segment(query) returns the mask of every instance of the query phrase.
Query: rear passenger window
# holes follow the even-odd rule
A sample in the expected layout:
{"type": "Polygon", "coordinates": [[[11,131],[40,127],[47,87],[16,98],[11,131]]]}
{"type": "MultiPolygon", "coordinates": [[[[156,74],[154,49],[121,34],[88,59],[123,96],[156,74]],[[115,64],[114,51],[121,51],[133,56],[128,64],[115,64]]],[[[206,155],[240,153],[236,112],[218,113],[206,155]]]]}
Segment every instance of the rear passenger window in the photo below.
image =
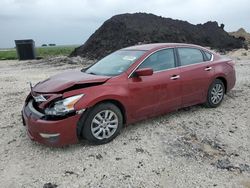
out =
{"type": "Polygon", "coordinates": [[[147,58],[139,67],[140,68],[152,68],[154,72],[155,71],[159,71],[168,69],[176,67],[175,66],[174,50],[172,49],[163,49],[165,50],[161,50],[157,52],[156,52],[147,58]]]}
{"type": "Polygon", "coordinates": [[[204,51],[204,52],[206,56],[208,61],[210,61],[212,58],[212,54],[208,52],[204,51]]]}
{"type": "Polygon", "coordinates": [[[192,48],[178,48],[179,58],[180,56],[180,61],[182,66],[184,65],[188,65],[202,62],[204,61],[202,52],[198,49],[192,48]]]}

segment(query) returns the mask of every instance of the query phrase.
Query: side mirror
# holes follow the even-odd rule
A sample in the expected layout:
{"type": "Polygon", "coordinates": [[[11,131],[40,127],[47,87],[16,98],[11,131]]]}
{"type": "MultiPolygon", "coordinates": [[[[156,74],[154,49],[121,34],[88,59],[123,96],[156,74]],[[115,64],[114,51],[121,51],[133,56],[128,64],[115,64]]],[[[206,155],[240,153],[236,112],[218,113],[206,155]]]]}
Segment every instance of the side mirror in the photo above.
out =
{"type": "Polygon", "coordinates": [[[153,69],[151,68],[141,68],[143,69],[138,69],[134,72],[135,76],[149,76],[153,74],[153,69]]]}

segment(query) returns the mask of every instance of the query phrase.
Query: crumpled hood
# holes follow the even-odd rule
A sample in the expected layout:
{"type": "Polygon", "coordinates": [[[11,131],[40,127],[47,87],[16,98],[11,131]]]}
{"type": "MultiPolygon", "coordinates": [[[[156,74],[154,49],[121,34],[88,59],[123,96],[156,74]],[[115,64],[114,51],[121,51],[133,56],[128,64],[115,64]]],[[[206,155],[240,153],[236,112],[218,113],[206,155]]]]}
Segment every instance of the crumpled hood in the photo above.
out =
{"type": "Polygon", "coordinates": [[[78,84],[98,83],[102,83],[106,81],[111,77],[107,76],[103,76],[87,74],[78,70],[79,71],[68,71],[51,77],[39,83],[33,87],[33,91],[35,92],[44,93],[54,93],[62,91],[71,87],[78,84]]]}

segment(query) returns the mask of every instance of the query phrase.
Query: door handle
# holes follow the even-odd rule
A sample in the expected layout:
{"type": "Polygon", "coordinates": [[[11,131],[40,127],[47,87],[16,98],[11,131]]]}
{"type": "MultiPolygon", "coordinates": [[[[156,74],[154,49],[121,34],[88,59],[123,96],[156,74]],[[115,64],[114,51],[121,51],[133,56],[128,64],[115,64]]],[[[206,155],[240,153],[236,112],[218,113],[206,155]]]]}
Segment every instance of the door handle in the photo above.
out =
{"type": "Polygon", "coordinates": [[[203,70],[208,71],[209,71],[213,68],[211,67],[207,67],[203,70]]]}
{"type": "Polygon", "coordinates": [[[180,75],[174,75],[169,79],[173,80],[177,80],[176,79],[180,78],[180,75]]]}

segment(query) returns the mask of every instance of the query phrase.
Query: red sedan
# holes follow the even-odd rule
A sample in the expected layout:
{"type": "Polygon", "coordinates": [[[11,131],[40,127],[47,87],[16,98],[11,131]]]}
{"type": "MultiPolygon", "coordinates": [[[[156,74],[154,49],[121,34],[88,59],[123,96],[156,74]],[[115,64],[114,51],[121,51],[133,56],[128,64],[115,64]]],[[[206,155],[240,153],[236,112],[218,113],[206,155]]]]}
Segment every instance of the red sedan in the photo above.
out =
{"type": "Polygon", "coordinates": [[[95,144],[103,144],[108,142],[115,138],[124,126],[140,120],[152,117],[192,105],[204,103],[208,107],[215,107],[219,106],[223,99],[225,93],[234,87],[235,83],[235,76],[234,63],[229,59],[224,58],[205,48],[196,45],[184,44],[160,43],[162,44],[152,44],[133,46],[119,50],[107,56],[88,68],[77,71],[67,72],[54,76],[31,87],[31,91],[26,100],[22,111],[23,121],[26,126],[29,137],[38,142],[53,146],[60,146],[70,144],[77,143],[79,139],[86,139],[95,144]]]}

